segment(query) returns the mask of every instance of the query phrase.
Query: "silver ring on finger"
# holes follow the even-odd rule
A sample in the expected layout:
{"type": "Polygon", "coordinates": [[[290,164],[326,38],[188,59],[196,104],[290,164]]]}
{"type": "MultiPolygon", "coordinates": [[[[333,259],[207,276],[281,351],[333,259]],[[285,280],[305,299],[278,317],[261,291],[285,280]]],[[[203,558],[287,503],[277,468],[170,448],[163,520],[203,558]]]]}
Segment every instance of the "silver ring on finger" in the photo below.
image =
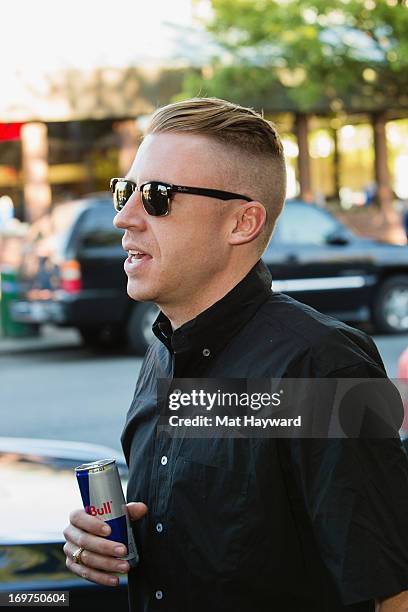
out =
{"type": "Polygon", "coordinates": [[[81,557],[81,555],[84,550],[84,548],[82,547],[80,547],[72,553],[72,558],[74,562],[78,564],[82,564],[81,557]]]}

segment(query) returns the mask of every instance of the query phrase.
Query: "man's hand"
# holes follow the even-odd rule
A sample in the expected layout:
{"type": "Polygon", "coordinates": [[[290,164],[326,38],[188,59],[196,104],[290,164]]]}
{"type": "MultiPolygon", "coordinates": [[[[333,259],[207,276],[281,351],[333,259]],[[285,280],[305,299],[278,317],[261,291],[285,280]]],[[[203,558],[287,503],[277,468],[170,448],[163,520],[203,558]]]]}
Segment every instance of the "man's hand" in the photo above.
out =
{"type": "MultiPolygon", "coordinates": [[[[115,573],[127,573],[129,569],[129,562],[116,558],[126,556],[127,551],[125,546],[117,542],[107,540],[106,536],[110,534],[111,530],[109,526],[98,518],[87,514],[84,509],[73,511],[70,515],[70,523],[63,532],[66,542],[63,548],[66,558],[66,565],[68,569],[79,576],[95,583],[107,586],[118,586],[119,580],[115,573]],[[74,562],[72,555],[80,546],[84,549],[80,556],[80,564],[74,562]]],[[[131,520],[137,520],[143,517],[147,511],[147,506],[140,502],[133,502],[126,505],[131,520]]]]}

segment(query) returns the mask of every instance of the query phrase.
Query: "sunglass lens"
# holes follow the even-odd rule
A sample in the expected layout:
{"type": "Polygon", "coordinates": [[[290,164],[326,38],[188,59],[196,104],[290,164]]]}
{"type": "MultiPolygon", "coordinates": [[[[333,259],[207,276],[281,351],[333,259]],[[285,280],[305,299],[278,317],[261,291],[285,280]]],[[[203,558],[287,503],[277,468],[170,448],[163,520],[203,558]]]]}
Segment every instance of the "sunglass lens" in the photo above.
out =
{"type": "Polygon", "coordinates": [[[118,181],[115,186],[113,196],[114,206],[117,211],[123,210],[122,209],[131,196],[134,190],[132,183],[125,181],[118,181]]]}
{"type": "Polygon", "coordinates": [[[169,209],[169,202],[168,187],[157,183],[150,183],[143,186],[141,191],[143,206],[148,214],[154,216],[163,216],[167,214],[169,209]]]}

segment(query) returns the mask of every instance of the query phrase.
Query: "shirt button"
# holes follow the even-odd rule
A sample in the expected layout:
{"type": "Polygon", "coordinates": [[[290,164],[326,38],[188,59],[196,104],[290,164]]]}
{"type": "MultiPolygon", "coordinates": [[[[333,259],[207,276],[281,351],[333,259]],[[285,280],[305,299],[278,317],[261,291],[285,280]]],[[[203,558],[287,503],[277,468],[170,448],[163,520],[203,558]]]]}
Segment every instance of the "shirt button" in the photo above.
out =
{"type": "Polygon", "coordinates": [[[208,348],[204,348],[206,349],[203,349],[202,353],[204,357],[208,357],[210,354],[210,350],[208,348]]]}
{"type": "Polygon", "coordinates": [[[163,527],[162,523],[157,523],[156,526],[156,530],[159,534],[160,533],[163,531],[163,527]]]}
{"type": "Polygon", "coordinates": [[[166,465],[168,461],[168,460],[167,456],[162,456],[161,459],[161,463],[162,465],[166,465]]]}
{"type": "Polygon", "coordinates": [[[155,593],[155,596],[157,600],[161,600],[163,597],[163,592],[161,590],[157,590],[155,593]]]}

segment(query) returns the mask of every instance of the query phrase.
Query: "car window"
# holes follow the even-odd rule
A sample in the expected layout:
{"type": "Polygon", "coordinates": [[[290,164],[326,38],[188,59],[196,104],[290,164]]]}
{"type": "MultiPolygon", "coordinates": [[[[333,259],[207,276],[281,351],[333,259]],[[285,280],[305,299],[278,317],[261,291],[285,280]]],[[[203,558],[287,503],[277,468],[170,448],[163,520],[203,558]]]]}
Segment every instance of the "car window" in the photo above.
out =
{"type": "Polygon", "coordinates": [[[329,235],[333,233],[338,227],[338,222],[327,213],[312,206],[297,204],[287,204],[278,220],[277,229],[277,237],[281,243],[287,243],[320,244],[325,244],[329,235]]]}
{"type": "Polygon", "coordinates": [[[114,227],[113,222],[115,212],[112,206],[106,206],[101,203],[101,206],[92,208],[87,211],[80,228],[80,241],[82,249],[90,249],[112,247],[117,247],[121,249],[121,240],[124,232],[114,227]]]}
{"type": "Polygon", "coordinates": [[[51,217],[51,226],[50,231],[55,235],[61,235],[68,231],[71,227],[80,208],[80,204],[76,202],[77,203],[63,203],[59,204],[52,210],[51,217]]]}

